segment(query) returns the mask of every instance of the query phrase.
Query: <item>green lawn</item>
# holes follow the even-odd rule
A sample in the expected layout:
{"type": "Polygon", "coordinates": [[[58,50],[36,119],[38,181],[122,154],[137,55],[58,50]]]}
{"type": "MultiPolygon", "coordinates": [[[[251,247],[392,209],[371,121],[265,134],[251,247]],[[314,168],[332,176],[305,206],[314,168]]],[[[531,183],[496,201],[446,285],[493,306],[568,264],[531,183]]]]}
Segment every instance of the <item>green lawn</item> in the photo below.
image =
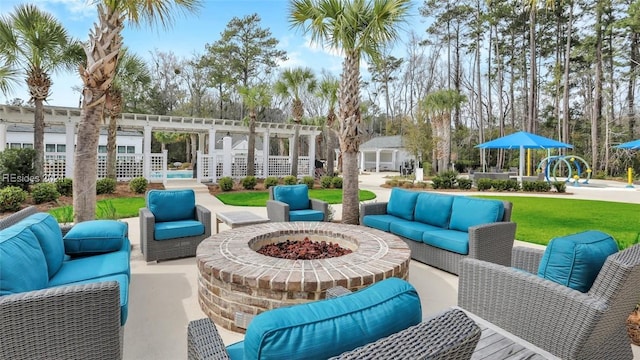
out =
{"type": "MultiPolygon", "coordinates": [[[[145,197],[126,197],[124,198],[114,198],[106,200],[97,201],[96,214],[98,219],[116,219],[133,217],[137,217],[139,214],[139,209],[145,207],[145,197]]],[[[54,216],[58,222],[69,222],[73,221],[72,206],[69,205],[49,210],[48,212],[54,216]]]]}
{"type": "MultiPolygon", "coordinates": [[[[268,199],[268,191],[251,191],[249,192],[235,192],[219,193],[216,197],[222,202],[227,205],[240,206],[252,206],[265,207],[268,199]]],[[[342,189],[310,189],[308,197],[325,201],[330,204],[340,204],[342,201],[342,189]]],[[[362,201],[375,199],[376,195],[372,192],[367,190],[359,190],[359,200],[362,201]]]]}
{"type": "Polygon", "coordinates": [[[477,196],[483,198],[506,200],[513,203],[512,221],[517,223],[516,239],[528,242],[546,245],[552,238],[587,230],[600,230],[613,236],[623,249],[635,243],[640,235],[640,204],[585,200],[563,198],[504,196],[477,196]]]}

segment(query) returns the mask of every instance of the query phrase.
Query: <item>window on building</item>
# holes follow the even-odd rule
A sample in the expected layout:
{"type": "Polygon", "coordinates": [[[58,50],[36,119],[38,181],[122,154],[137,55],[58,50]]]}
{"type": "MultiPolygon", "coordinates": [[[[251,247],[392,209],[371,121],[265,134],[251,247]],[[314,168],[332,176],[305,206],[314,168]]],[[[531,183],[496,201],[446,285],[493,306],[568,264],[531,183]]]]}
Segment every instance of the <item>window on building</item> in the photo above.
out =
{"type": "Polygon", "coordinates": [[[127,153],[130,154],[134,154],[135,152],[135,146],[127,146],[126,149],[127,149],[127,153]]]}
{"type": "Polygon", "coordinates": [[[9,147],[12,149],[20,149],[22,146],[22,144],[20,143],[11,143],[9,147]]]}
{"type": "Polygon", "coordinates": [[[54,144],[46,144],[45,147],[45,152],[56,152],[56,145],[54,144]]]}
{"type": "Polygon", "coordinates": [[[126,147],[124,146],[118,146],[117,149],[117,153],[123,154],[121,153],[126,153],[126,147]]]}
{"type": "Polygon", "coordinates": [[[23,148],[28,149],[33,149],[33,144],[31,143],[23,143],[22,146],[23,148]]]}
{"type": "Polygon", "coordinates": [[[99,145],[98,148],[98,152],[101,153],[107,153],[107,146],[105,145],[99,145]]]}
{"type": "Polygon", "coordinates": [[[56,149],[58,153],[62,153],[66,152],[66,145],[62,144],[58,144],[57,146],[56,144],[56,149]]]}

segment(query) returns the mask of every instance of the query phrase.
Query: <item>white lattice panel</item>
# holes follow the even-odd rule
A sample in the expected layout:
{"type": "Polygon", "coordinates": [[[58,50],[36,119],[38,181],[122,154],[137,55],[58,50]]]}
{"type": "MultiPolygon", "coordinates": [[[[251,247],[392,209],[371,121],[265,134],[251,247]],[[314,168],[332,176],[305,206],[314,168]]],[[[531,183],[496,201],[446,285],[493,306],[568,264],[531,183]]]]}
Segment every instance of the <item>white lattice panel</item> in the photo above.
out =
{"type": "Polygon", "coordinates": [[[269,176],[279,177],[283,177],[291,174],[291,165],[288,156],[270,156],[268,161],[269,165],[268,172],[269,176]]]}
{"type": "Polygon", "coordinates": [[[128,181],[134,178],[144,176],[144,154],[121,154],[116,156],[116,177],[118,181],[128,181]]]}
{"type": "Polygon", "coordinates": [[[246,155],[235,155],[232,160],[232,164],[231,173],[232,178],[236,179],[245,177],[247,173],[247,159],[246,155]]]}
{"type": "Polygon", "coordinates": [[[298,159],[298,178],[301,178],[310,174],[310,170],[309,157],[307,156],[299,156],[298,159]]]}
{"type": "Polygon", "coordinates": [[[48,182],[52,182],[58,179],[65,178],[66,158],[66,154],[52,153],[45,153],[43,180],[48,182]]]}
{"type": "Polygon", "coordinates": [[[163,153],[155,153],[149,155],[149,168],[150,172],[148,181],[166,181],[167,161],[167,155],[166,151],[163,153]]]}

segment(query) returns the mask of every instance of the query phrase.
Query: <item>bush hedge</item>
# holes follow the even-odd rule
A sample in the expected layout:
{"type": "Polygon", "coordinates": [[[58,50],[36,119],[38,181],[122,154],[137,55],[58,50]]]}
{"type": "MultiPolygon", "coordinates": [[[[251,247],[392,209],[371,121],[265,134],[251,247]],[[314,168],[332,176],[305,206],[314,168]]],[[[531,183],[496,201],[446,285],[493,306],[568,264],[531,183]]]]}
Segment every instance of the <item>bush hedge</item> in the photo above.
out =
{"type": "Polygon", "coordinates": [[[20,187],[16,186],[6,186],[0,190],[0,211],[4,212],[7,211],[18,211],[21,205],[26,199],[28,193],[20,187]]]}
{"type": "Polygon", "coordinates": [[[139,194],[145,193],[146,189],[147,189],[148,183],[147,179],[143,177],[137,177],[132,179],[129,183],[129,187],[134,193],[139,194]]]}
{"type": "Polygon", "coordinates": [[[231,191],[233,188],[234,183],[232,178],[230,177],[223,177],[219,179],[218,180],[218,184],[220,187],[222,191],[231,191]]]}
{"type": "Polygon", "coordinates": [[[55,183],[56,187],[61,196],[72,196],[73,192],[73,182],[71,178],[60,178],[55,181],[55,183]]]}
{"type": "Polygon", "coordinates": [[[277,177],[267,177],[264,181],[265,188],[268,189],[273,186],[277,186],[279,182],[277,177]]]}
{"type": "Polygon", "coordinates": [[[36,204],[40,204],[46,202],[52,201],[56,201],[60,197],[60,193],[58,192],[57,187],[55,183],[37,183],[31,187],[31,196],[36,204]]]}
{"type": "Polygon", "coordinates": [[[257,183],[257,178],[254,176],[245,176],[241,181],[241,183],[244,189],[249,190],[253,190],[255,187],[257,183]]]}
{"type": "Polygon", "coordinates": [[[115,193],[117,183],[115,179],[109,178],[105,178],[97,180],[96,187],[96,192],[98,195],[105,194],[111,194],[115,193]]]}

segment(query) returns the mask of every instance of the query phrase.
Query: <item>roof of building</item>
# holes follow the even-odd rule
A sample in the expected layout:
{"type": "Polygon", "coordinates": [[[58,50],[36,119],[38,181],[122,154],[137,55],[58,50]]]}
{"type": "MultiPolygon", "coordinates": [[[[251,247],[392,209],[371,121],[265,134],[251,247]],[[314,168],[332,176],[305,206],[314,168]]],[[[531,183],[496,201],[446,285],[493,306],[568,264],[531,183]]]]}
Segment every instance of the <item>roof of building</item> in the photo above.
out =
{"type": "Polygon", "coordinates": [[[402,136],[398,135],[392,136],[381,136],[375,137],[364,143],[360,145],[360,149],[400,149],[404,148],[402,136]]]}
{"type": "MultiPolygon", "coordinates": [[[[17,125],[11,124],[7,126],[7,132],[24,132],[33,133],[33,126],[17,125]]],[[[46,133],[64,134],[66,132],[65,127],[55,126],[46,126],[44,130],[45,134],[46,133]]],[[[117,136],[128,136],[143,137],[142,133],[137,131],[127,131],[121,130],[117,132],[117,136]]],[[[107,135],[107,129],[101,129],[100,132],[101,135],[107,135]]]]}

